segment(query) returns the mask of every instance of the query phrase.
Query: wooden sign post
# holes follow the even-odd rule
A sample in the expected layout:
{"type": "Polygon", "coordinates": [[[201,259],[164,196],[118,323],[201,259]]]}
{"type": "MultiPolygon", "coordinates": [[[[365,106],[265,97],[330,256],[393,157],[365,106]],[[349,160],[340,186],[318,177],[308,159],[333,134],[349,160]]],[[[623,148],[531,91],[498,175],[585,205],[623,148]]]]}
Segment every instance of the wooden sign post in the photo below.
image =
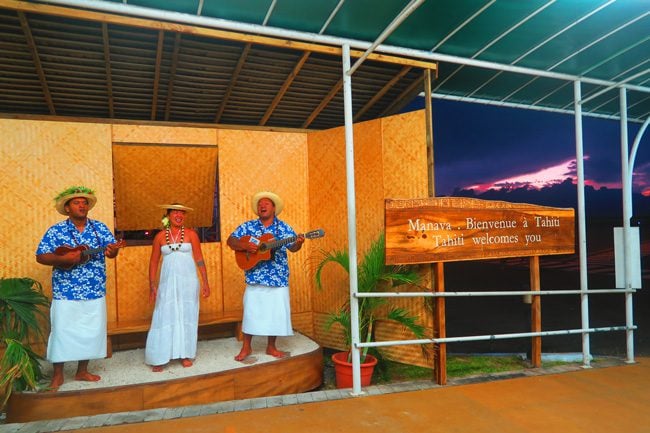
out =
{"type": "MultiPolygon", "coordinates": [[[[437,263],[515,257],[530,257],[530,291],[540,291],[539,255],[571,254],[575,253],[575,214],[573,209],[547,207],[538,205],[455,197],[407,199],[387,199],[385,203],[385,261],[389,265],[404,264],[437,263]]],[[[434,336],[441,338],[446,336],[444,312],[444,298],[438,298],[435,310],[434,325],[434,336]]],[[[436,379],[440,385],[446,383],[445,345],[436,346],[436,379]]],[[[531,304],[531,332],[541,332],[541,300],[539,295],[534,295],[531,304]]],[[[532,337],[532,364],[538,368],[541,364],[541,337],[532,337]]],[[[445,292],[441,266],[437,267],[436,292],[445,292]]]]}

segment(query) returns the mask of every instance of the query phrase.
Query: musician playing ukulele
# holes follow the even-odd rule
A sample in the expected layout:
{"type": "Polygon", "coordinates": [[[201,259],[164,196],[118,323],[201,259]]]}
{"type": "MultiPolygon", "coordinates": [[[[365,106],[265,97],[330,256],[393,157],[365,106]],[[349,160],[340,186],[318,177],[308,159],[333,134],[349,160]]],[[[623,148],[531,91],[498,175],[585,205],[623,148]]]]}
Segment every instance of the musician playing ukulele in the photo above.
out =
{"type": "Polygon", "coordinates": [[[242,348],[235,360],[243,362],[252,352],[252,335],[268,337],[267,342],[266,353],[277,358],[287,357],[288,353],[279,350],[276,346],[276,337],[293,335],[291,320],[289,293],[289,272],[287,251],[296,252],[300,250],[305,240],[304,236],[298,234],[286,223],[277,218],[283,208],[283,201],[279,196],[271,192],[259,192],[252,197],[252,209],[260,218],[242,223],[228,238],[227,245],[236,252],[244,252],[250,256],[258,253],[261,237],[271,235],[274,239],[279,240],[296,236],[296,241],[281,246],[273,251],[268,260],[263,260],[253,267],[245,271],[245,279],[246,285],[243,302],[243,316],[242,329],[244,336],[242,348]]]}
{"type": "Polygon", "coordinates": [[[64,381],[64,361],[79,361],[74,379],[84,381],[98,381],[101,377],[88,371],[89,359],[106,358],[106,278],[105,257],[115,258],[122,244],[117,242],[108,227],[102,222],[88,218],[88,213],[97,202],[93,190],[83,186],[74,186],[62,191],[55,199],[55,209],[68,218],[49,228],[37,248],[36,259],[38,263],[53,267],[52,277],[51,330],[48,342],[46,359],[54,364],[50,388],[55,391],[64,381]]]}

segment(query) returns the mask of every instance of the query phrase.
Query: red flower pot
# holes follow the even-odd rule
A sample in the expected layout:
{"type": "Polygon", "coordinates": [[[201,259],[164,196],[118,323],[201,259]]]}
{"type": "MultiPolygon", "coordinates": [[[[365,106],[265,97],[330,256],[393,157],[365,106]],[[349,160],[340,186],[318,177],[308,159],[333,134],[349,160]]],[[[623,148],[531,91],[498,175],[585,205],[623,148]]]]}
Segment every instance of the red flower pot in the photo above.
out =
{"type": "MultiPolygon", "coordinates": [[[[341,389],[346,388],[351,388],[353,384],[352,373],[352,363],[347,361],[349,352],[339,352],[332,355],[332,360],[334,363],[337,388],[341,389]]],[[[370,385],[374,368],[377,363],[377,359],[371,355],[367,354],[365,360],[365,362],[361,363],[361,386],[366,386],[370,385]]]]}

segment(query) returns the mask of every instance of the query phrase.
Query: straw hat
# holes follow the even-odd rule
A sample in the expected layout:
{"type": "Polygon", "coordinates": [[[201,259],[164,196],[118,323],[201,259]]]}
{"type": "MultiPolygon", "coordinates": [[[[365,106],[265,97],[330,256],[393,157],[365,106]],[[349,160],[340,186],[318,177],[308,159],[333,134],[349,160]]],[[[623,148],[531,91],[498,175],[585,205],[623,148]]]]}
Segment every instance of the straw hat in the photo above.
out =
{"type": "Polygon", "coordinates": [[[74,198],[86,198],[88,202],[88,210],[91,210],[95,205],[97,200],[93,190],[84,186],[71,186],[60,192],[55,198],[55,209],[61,214],[66,216],[68,215],[65,209],[65,205],[74,198]]]}
{"type": "Polygon", "coordinates": [[[183,205],[178,203],[173,203],[175,204],[166,204],[158,205],[158,207],[167,210],[179,210],[189,212],[193,211],[193,208],[187,207],[183,205]]]}
{"type": "Polygon", "coordinates": [[[254,213],[259,215],[257,209],[258,203],[262,198],[266,198],[270,200],[274,203],[275,207],[275,215],[279,215],[283,208],[283,201],[279,196],[272,192],[264,191],[256,193],[253,197],[251,202],[254,213]]]}

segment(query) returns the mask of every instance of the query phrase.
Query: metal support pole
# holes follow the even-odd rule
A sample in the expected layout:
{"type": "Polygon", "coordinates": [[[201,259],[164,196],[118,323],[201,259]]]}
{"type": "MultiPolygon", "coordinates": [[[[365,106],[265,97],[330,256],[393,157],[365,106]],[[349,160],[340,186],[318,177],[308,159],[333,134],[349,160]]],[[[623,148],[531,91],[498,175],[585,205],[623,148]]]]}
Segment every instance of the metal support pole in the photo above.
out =
{"type": "MultiPolygon", "coordinates": [[[[583,140],[582,123],[581,82],[577,79],[574,83],[575,128],[576,150],[577,187],[578,223],[578,243],[580,270],[580,288],[583,293],[581,295],[581,321],[583,329],[589,329],[589,316],[588,293],[587,258],[587,251],[585,213],[585,194],[584,171],[583,140]]],[[[583,368],[590,368],[590,337],[588,333],[582,333],[583,360],[583,368]]]]}
{"type": "MultiPolygon", "coordinates": [[[[630,221],[632,216],[632,180],[630,175],[628,134],[627,115],[627,94],[625,88],[621,88],[619,101],[620,105],[620,140],[621,150],[623,209],[624,258],[624,289],[631,289],[632,269],[632,253],[630,221]]],[[[634,333],[631,327],[633,324],[633,300],[632,293],[625,293],[626,326],[628,327],[626,333],[627,363],[634,363],[634,346],[633,337],[634,333]]]]}
{"type": "Polygon", "coordinates": [[[360,350],[358,346],[360,342],[358,312],[358,299],[356,295],[358,291],[357,282],[357,256],[356,233],[356,206],[354,168],[353,116],[352,109],[352,91],[350,69],[350,46],[346,44],[342,47],[343,79],[346,158],[347,199],[348,229],[349,269],[350,312],[351,320],[351,345],[353,380],[353,395],[361,394],[360,367],[360,350]]]}

